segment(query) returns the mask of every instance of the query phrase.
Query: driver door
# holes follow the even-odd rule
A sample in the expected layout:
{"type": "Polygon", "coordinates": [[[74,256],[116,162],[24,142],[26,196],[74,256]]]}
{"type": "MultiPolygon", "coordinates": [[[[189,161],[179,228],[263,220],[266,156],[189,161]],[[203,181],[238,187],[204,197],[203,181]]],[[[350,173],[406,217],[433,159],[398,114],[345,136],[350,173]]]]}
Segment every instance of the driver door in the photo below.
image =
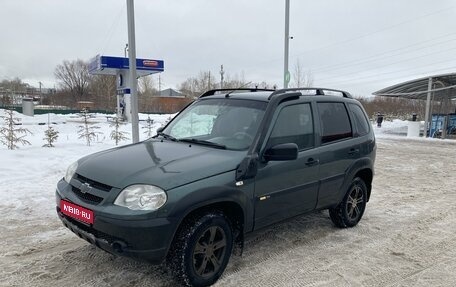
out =
{"type": "Polygon", "coordinates": [[[315,131],[311,103],[301,103],[289,105],[289,102],[279,110],[266,144],[263,148],[263,152],[269,148],[279,144],[288,143],[296,143],[298,147],[298,156],[296,160],[282,161],[272,161],[260,163],[257,175],[255,179],[255,230],[276,222],[314,209],[316,205],[319,185],[318,177],[319,165],[319,158],[315,148],[315,131]]]}

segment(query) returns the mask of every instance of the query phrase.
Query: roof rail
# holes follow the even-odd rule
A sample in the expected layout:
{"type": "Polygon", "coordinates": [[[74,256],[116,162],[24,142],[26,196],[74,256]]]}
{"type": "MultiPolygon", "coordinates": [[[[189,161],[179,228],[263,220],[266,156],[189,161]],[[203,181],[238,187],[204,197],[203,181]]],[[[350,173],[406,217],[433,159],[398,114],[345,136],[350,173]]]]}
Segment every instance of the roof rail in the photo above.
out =
{"type": "Polygon", "coordinates": [[[205,92],[201,95],[198,97],[201,98],[206,97],[214,95],[218,92],[229,92],[228,94],[232,92],[239,91],[248,91],[252,92],[265,91],[269,91],[274,92],[275,90],[270,89],[252,88],[233,88],[229,89],[223,88],[225,89],[215,89],[209,90],[205,92]]]}
{"type": "Polygon", "coordinates": [[[345,91],[333,89],[323,88],[306,87],[304,88],[294,88],[280,89],[275,91],[269,96],[269,100],[274,96],[278,94],[282,94],[287,92],[298,91],[304,91],[313,90],[315,91],[315,95],[325,95],[324,91],[337,92],[341,93],[343,97],[348,98],[352,98],[351,94],[345,91]]]}

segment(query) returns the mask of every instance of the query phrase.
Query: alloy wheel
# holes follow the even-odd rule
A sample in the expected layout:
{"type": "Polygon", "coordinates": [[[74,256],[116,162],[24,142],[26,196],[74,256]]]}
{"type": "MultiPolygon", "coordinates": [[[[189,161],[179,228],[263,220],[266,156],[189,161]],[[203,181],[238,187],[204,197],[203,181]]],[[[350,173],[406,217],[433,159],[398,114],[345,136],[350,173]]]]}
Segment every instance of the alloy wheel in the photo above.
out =
{"type": "Polygon", "coordinates": [[[193,255],[193,266],[195,273],[202,277],[209,277],[213,275],[218,272],[222,264],[223,259],[226,251],[226,247],[227,243],[226,235],[223,229],[217,226],[210,226],[205,230],[197,241],[194,248],[193,255]]]}
{"type": "Polygon", "coordinates": [[[356,220],[362,214],[364,206],[363,207],[364,202],[363,193],[362,187],[359,185],[354,185],[352,191],[351,191],[347,200],[347,204],[346,208],[348,217],[352,220],[356,220]]]}

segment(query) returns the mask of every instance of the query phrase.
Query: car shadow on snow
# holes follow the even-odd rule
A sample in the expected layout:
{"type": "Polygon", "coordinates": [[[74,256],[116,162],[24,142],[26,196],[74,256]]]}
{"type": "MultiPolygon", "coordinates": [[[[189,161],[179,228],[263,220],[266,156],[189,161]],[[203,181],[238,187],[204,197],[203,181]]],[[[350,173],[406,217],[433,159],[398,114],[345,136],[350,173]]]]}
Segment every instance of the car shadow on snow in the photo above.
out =
{"type": "MultiPolygon", "coordinates": [[[[93,286],[179,286],[165,265],[154,265],[128,258],[109,254],[91,245],[87,245],[81,248],[69,250],[62,254],[62,258],[66,258],[65,263],[60,266],[60,272],[75,271],[71,282],[93,286]]],[[[228,266],[219,282],[223,283],[224,278],[270,260],[287,252],[305,245],[322,244],[322,239],[333,233],[335,228],[329,219],[327,211],[320,211],[296,217],[292,219],[278,223],[254,232],[246,236],[243,256],[232,256],[228,266]]]]}

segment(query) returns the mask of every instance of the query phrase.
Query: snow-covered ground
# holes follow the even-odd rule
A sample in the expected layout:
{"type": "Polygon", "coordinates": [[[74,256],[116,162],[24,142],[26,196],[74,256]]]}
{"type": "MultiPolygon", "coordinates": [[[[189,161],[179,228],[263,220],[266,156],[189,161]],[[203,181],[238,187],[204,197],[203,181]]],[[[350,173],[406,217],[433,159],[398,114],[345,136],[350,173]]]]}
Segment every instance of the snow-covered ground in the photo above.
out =
{"type": "MultiPolygon", "coordinates": [[[[376,168],[372,196],[363,219],[357,227],[343,230],[333,227],[325,211],[299,217],[253,234],[246,239],[244,256],[232,258],[225,273],[216,286],[454,286],[456,281],[456,197],[456,142],[449,140],[425,139],[411,139],[388,132],[406,126],[406,121],[383,122],[382,128],[375,128],[378,145],[376,168]]],[[[54,127],[60,132],[55,148],[42,148],[45,126],[37,123],[49,121],[47,115],[28,117],[20,115],[24,124],[34,135],[27,138],[32,144],[13,151],[0,146],[0,213],[2,218],[0,226],[0,286],[175,286],[173,279],[161,266],[155,266],[108,254],[88,244],[63,227],[56,215],[54,193],[56,183],[63,176],[67,166],[81,156],[114,146],[114,141],[109,138],[110,128],[103,114],[94,118],[103,134],[90,148],[76,134],[78,119],[71,115],[63,116],[52,115],[50,121],[57,123],[54,127]]],[[[162,125],[169,115],[154,115],[154,129],[162,125]]],[[[126,125],[123,129],[130,132],[130,126],[126,125]]],[[[141,138],[146,139],[142,129],[141,138]]]]}

